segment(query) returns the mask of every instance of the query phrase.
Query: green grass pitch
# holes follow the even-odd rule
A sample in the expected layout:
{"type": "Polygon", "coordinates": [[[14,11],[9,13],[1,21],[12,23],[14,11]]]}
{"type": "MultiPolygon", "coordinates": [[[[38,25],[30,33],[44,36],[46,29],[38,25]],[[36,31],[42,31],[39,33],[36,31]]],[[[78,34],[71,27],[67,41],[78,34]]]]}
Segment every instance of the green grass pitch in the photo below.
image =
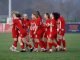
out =
{"type": "Polygon", "coordinates": [[[32,52],[20,53],[22,52],[17,53],[9,51],[9,47],[11,46],[12,42],[11,34],[9,33],[0,33],[0,60],[80,60],[80,34],[67,34],[65,35],[67,44],[67,47],[68,51],[66,52],[59,52],[47,53],[41,52],[35,53],[37,52],[32,52]]]}

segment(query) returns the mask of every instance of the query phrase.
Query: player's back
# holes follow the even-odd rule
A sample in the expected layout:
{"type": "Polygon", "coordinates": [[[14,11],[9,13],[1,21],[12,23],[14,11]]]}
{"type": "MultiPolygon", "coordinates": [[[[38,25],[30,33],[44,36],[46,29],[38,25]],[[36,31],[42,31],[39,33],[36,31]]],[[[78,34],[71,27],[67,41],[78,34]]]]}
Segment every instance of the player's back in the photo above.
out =
{"type": "Polygon", "coordinates": [[[65,21],[63,17],[61,16],[59,19],[60,28],[63,29],[65,29],[65,21]]]}
{"type": "Polygon", "coordinates": [[[22,23],[24,28],[26,29],[30,26],[30,22],[29,19],[24,20],[23,18],[22,23]]]}

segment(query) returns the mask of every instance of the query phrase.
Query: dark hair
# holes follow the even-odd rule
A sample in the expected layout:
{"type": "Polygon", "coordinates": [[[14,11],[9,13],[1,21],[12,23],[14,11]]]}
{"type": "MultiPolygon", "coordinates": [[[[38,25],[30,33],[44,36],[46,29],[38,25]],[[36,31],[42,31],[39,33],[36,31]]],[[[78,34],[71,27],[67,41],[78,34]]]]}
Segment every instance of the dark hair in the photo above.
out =
{"type": "Polygon", "coordinates": [[[56,12],[51,13],[53,14],[55,20],[58,20],[59,16],[60,18],[60,13],[56,12]]]}
{"type": "Polygon", "coordinates": [[[14,14],[17,16],[15,17],[21,18],[21,14],[19,13],[14,14]]]}
{"type": "Polygon", "coordinates": [[[50,17],[49,13],[46,13],[47,17],[50,18],[50,17]]]}
{"type": "Polygon", "coordinates": [[[38,12],[37,14],[35,10],[32,14],[36,16],[37,19],[38,17],[38,12]]]}
{"type": "Polygon", "coordinates": [[[13,11],[12,14],[16,14],[14,15],[19,18],[21,17],[21,14],[17,11],[13,11]]]}
{"type": "Polygon", "coordinates": [[[38,17],[41,17],[40,12],[38,11],[35,12],[38,14],[38,17]]]}

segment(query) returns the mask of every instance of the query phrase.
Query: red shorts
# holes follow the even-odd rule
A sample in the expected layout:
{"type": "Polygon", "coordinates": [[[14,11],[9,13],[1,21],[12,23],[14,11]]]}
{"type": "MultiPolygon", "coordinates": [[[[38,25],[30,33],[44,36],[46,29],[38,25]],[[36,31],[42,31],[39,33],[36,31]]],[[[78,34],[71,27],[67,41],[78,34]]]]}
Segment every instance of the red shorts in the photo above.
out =
{"type": "Polygon", "coordinates": [[[34,38],[34,31],[32,30],[30,30],[30,37],[33,38],[34,38]]]}
{"type": "Polygon", "coordinates": [[[47,38],[51,38],[53,40],[57,38],[57,32],[56,31],[54,32],[50,33],[52,32],[47,32],[47,38]]]}
{"type": "Polygon", "coordinates": [[[57,40],[57,34],[56,32],[54,39],[57,40]]]}
{"type": "Polygon", "coordinates": [[[12,29],[12,37],[14,38],[18,38],[19,34],[17,29],[13,28],[12,29]]]}
{"type": "Polygon", "coordinates": [[[65,31],[59,31],[58,34],[62,36],[66,35],[65,34],[65,31]]]}
{"type": "Polygon", "coordinates": [[[47,34],[46,27],[45,27],[41,30],[43,30],[43,37],[46,38],[47,38],[47,34]]]}
{"type": "Polygon", "coordinates": [[[36,31],[35,38],[37,38],[39,39],[43,37],[43,30],[39,29],[36,31]]]}
{"type": "Polygon", "coordinates": [[[44,38],[47,38],[47,32],[44,32],[44,38]]]}
{"type": "Polygon", "coordinates": [[[20,29],[19,31],[19,35],[23,38],[27,36],[27,33],[25,29],[20,29]]]}

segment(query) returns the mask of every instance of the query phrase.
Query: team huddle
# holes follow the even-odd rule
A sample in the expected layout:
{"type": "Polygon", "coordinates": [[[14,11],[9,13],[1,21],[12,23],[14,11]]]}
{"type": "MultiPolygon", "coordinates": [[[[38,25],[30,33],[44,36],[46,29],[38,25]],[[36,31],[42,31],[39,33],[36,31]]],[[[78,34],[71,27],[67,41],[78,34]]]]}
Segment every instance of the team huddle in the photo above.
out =
{"type": "Polygon", "coordinates": [[[59,15],[61,14],[57,12],[50,13],[49,15],[49,13],[45,13],[42,18],[42,16],[41,16],[39,11],[36,11],[32,13],[31,18],[32,19],[29,19],[27,14],[21,14],[18,12],[13,12],[12,15],[12,26],[11,24],[12,28],[12,31],[13,43],[11,47],[10,48],[11,51],[18,52],[26,52],[28,49],[31,53],[32,51],[35,52],[39,52],[39,51],[43,52],[47,52],[60,51],[66,51],[66,42],[64,37],[65,33],[65,21],[63,17],[64,16],[59,15]],[[17,50],[17,46],[18,42],[19,42],[21,49],[20,51],[17,50]]]}

